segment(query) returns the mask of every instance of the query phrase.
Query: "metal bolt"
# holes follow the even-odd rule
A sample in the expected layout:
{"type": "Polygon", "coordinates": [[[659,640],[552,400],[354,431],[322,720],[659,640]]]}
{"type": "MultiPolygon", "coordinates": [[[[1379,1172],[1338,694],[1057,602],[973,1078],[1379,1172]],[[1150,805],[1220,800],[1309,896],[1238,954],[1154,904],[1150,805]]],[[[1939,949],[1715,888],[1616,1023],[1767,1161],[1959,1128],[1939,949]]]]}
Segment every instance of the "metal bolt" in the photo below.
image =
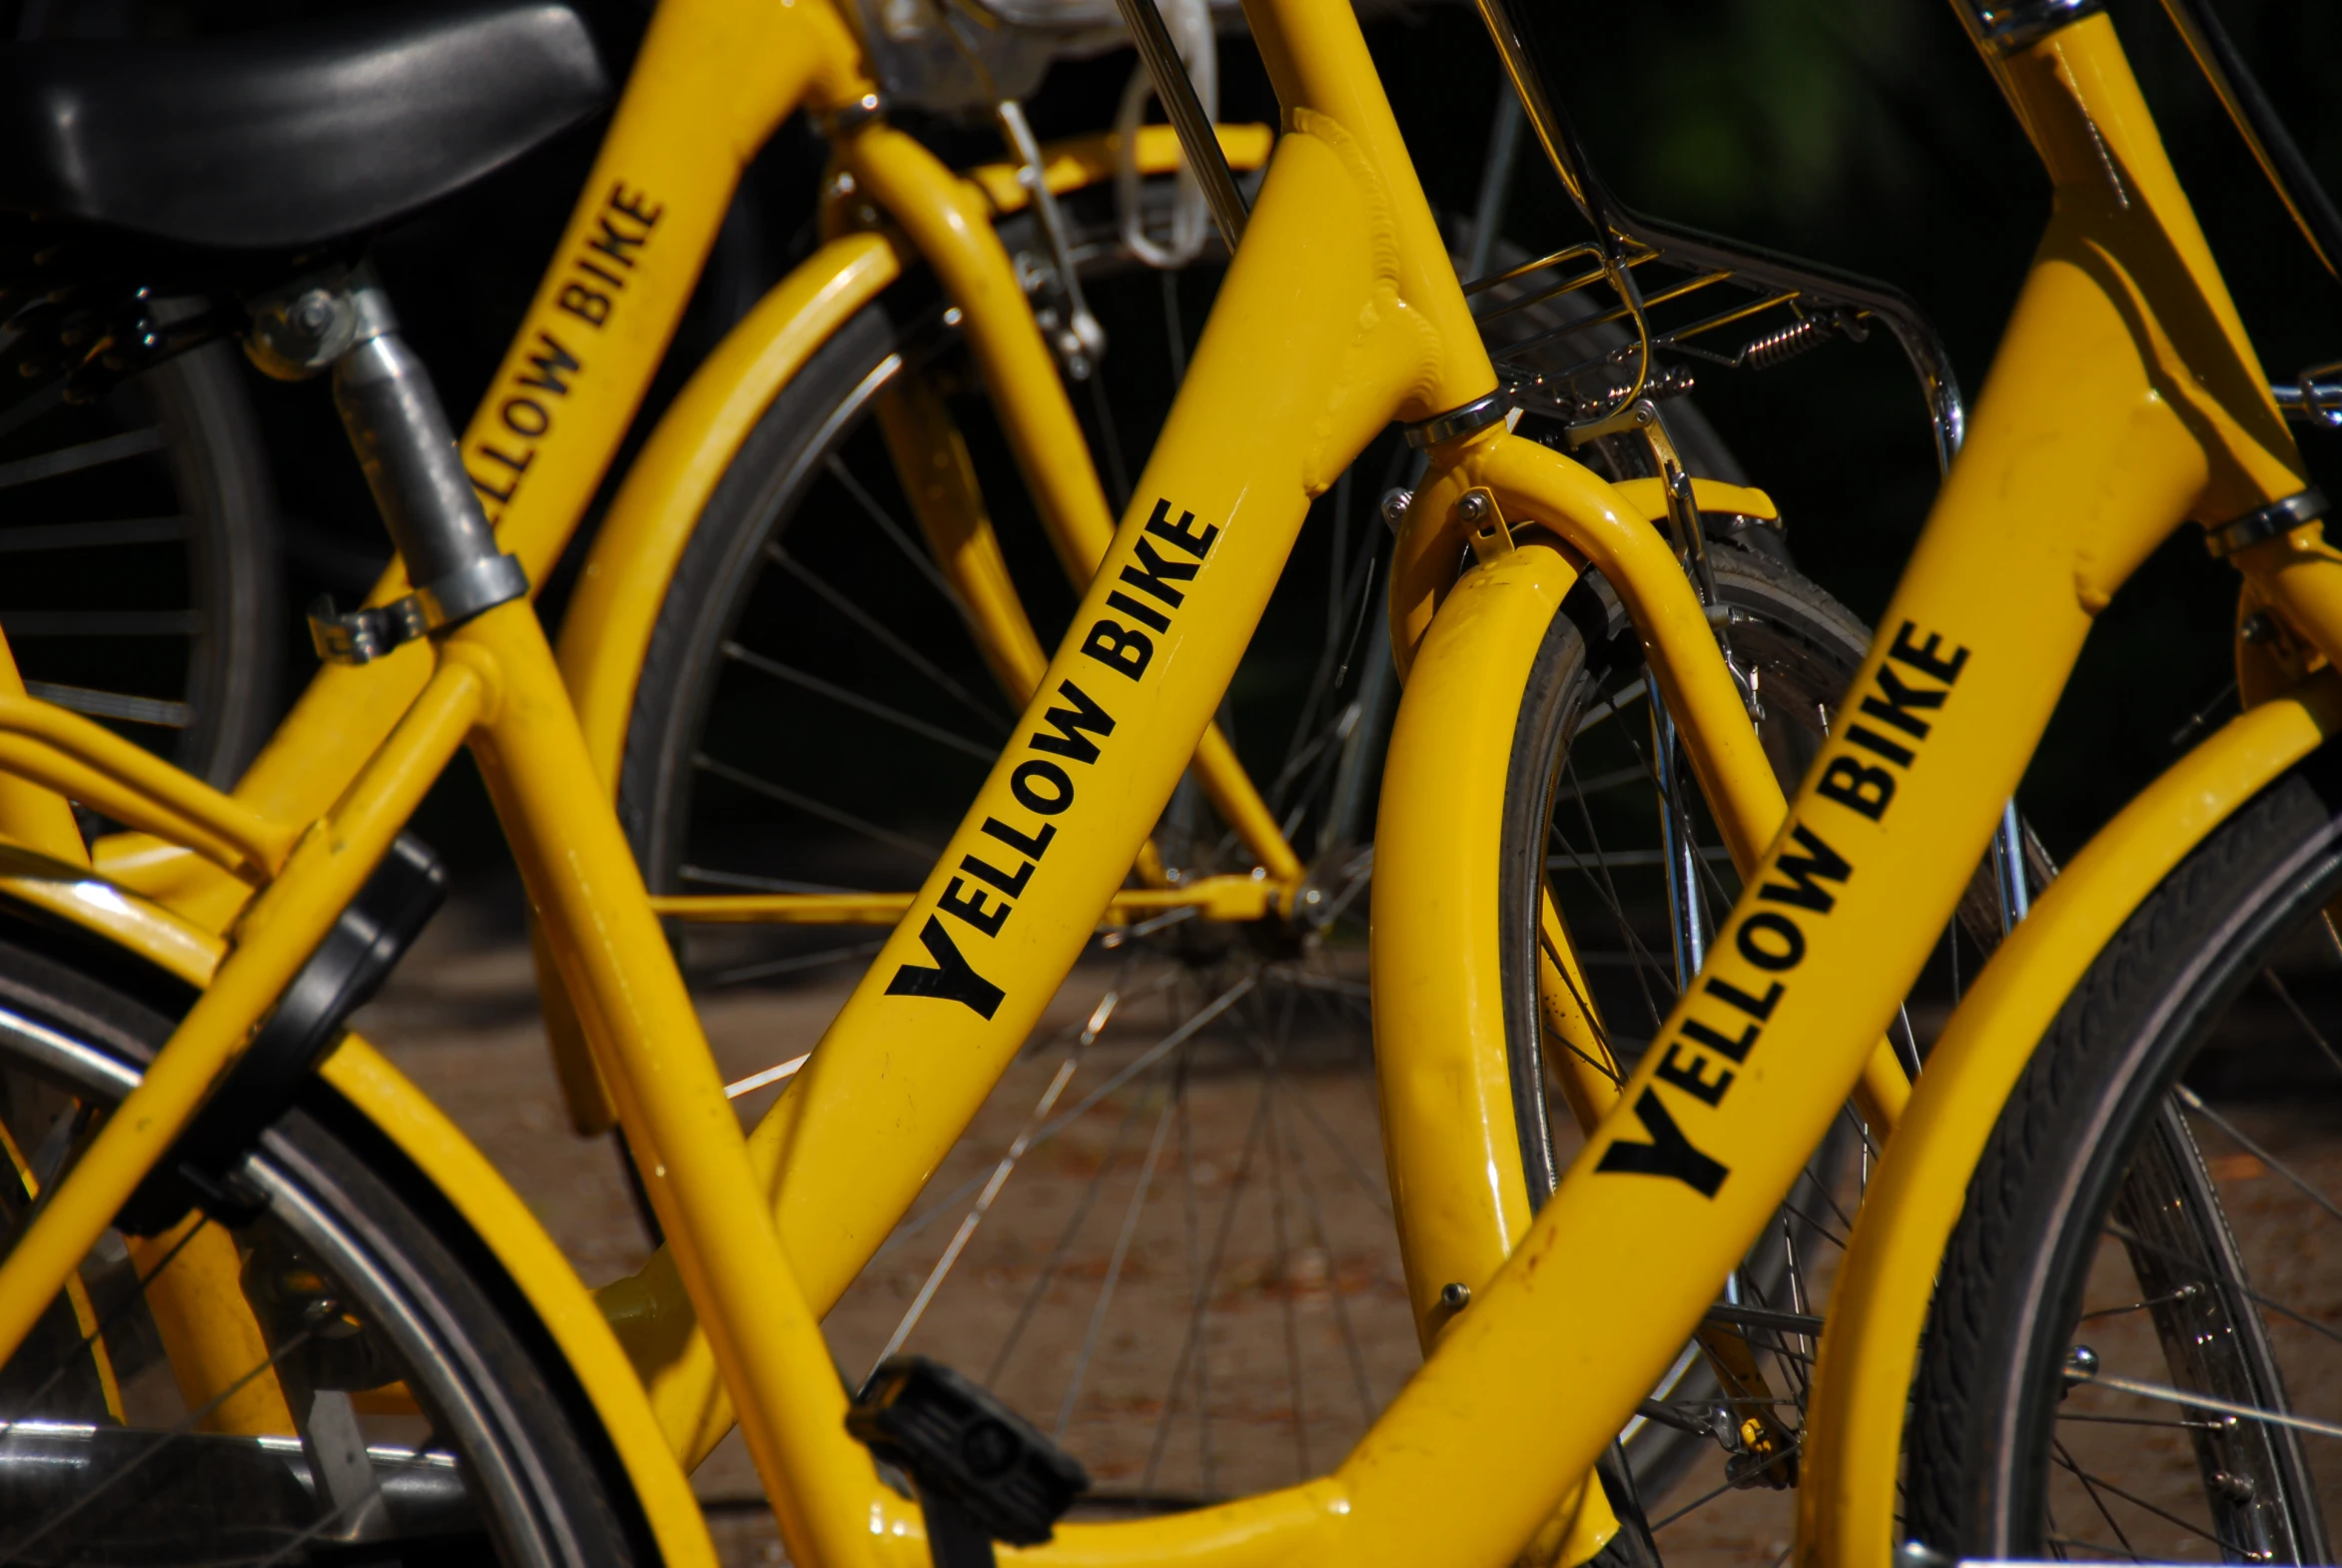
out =
{"type": "Polygon", "coordinates": [[[2273,640],[2277,634],[2278,628],[2274,618],[2266,611],[2259,611],[2245,619],[2238,629],[2238,637],[2246,643],[2259,643],[2273,640]]]}
{"type": "Polygon", "coordinates": [[[1480,491],[1472,491],[1467,493],[1457,502],[1456,515],[1467,526],[1476,527],[1486,521],[1491,509],[1488,497],[1480,491]]]}
{"type": "Polygon", "coordinates": [[[1442,1287],[1439,1296],[1440,1303],[1451,1310],[1461,1310],[1470,1303],[1472,1292],[1469,1286],[1461,1282],[1449,1282],[1442,1287]]]}
{"type": "Polygon", "coordinates": [[[323,290],[312,290],[300,297],[288,311],[288,323],[311,341],[322,341],[334,323],[334,301],[323,290]]]}
{"type": "Polygon", "coordinates": [[[1388,490],[1380,499],[1380,513],[1387,526],[1395,533],[1403,522],[1413,499],[1412,491],[1403,487],[1388,490]]]}
{"type": "Polygon", "coordinates": [[[2091,1381],[2098,1373],[2100,1364],[2098,1354],[2089,1346],[2076,1344],[2067,1352],[2062,1370],[2063,1376],[2068,1383],[2091,1381]]]}

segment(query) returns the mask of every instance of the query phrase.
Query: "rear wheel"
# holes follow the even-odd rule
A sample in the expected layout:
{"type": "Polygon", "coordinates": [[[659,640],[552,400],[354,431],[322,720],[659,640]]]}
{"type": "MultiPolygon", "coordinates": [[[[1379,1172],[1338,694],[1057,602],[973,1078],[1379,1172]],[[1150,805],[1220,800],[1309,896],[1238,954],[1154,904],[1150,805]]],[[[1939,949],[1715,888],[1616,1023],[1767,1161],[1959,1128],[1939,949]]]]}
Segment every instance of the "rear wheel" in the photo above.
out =
{"type": "MultiPolygon", "coordinates": [[[[178,1564],[417,1561],[611,1568],[650,1556],[603,1478],[614,1473],[583,1399],[515,1309],[512,1293],[438,1204],[330,1092],[315,1084],[234,1176],[240,1212],[220,1218],[197,1212],[153,1238],[108,1230],[0,1373],[0,1556],[9,1562],[178,1564]]],[[[17,940],[0,940],[0,1220],[11,1238],[169,1034],[170,987],[109,985],[17,940]]]]}

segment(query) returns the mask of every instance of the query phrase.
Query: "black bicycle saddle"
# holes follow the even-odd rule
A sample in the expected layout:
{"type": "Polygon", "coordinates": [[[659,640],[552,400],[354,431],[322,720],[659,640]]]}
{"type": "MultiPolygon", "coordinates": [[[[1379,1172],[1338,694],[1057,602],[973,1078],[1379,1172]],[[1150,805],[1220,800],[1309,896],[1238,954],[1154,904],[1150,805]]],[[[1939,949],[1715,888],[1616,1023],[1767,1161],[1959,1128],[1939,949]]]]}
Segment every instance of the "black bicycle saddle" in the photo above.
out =
{"type": "Polygon", "coordinates": [[[453,192],[544,142],[606,102],[608,83],[592,39],[576,12],[553,0],[492,0],[455,7],[419,7],[218,38],[0,43],[0,209],[98,222],[140,235],[193,246],[246,250],[301,249],[379,226],[453,192]]]}

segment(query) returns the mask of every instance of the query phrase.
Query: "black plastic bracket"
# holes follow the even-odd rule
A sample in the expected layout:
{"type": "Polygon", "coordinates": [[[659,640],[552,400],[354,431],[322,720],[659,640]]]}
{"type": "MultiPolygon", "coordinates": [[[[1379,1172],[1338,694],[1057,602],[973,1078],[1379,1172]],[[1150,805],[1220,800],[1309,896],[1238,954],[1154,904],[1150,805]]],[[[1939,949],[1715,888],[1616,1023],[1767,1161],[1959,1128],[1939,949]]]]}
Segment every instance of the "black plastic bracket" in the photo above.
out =
{"type": "Polygon", "coordinates": [[[339,1041],[349,1016],[372,997],[443,901],[448,877],[434,853],[418,839],[403,833],[296,976],[252,1042],[171,1150],[136,1190],[117,1218],[117,1227],[130,1234],[151,1235],[171,1227],[195,1205],[232,1222],[251,1217],[254,1206],[234,1192],[229,1179],[266,1130],[282,1115],[329,1046],[339,1041]]]}
{"type": "Polygon", "coordinates": [[[1055,1523],[1090,1484],[1084,1468],[998,1397],[950,1368],[920,1355],[897,1355],[879,1364],[848,1414],[848,1431],[912,1480],[926,1519],[932,1556],[937,1568],[993,1568],[996,1540],[1027,1547],[1050,1540],[1055,1523]]]}

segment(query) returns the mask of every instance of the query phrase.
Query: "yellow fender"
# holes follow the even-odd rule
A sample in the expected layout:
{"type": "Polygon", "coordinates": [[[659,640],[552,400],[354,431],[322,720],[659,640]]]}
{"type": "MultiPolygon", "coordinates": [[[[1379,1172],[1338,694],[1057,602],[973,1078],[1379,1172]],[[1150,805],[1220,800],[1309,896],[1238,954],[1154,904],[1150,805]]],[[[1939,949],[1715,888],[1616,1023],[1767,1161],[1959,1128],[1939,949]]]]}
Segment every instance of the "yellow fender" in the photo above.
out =
{"type": "Polygon", "coordinates": [[[1370,947],[1377,1071],[1393,1196],[1415,1315],[1426,1350],[1457,1310],[1439,1299],[1448,1283],[1481,1292],[1527,1228],[1530,1213],[1505,1053],[1498,922],[1501,831],[1508,766],[1519,703],[1543,638],[1579,570],[1547,543],[1529,543],[1464,575],[1449,593],[1415,654],[1394,725],[1381,795],[1370,947]]]}
{"type": "Polygon", "coordinates": [[[587,558],[557,644],[562,672],[604,786],[613,790],[637,681],[660,604],[705,504],[742,443],[780,391],[848,320],[902,275],[902,259],[888,238],[866,232],[825,244],[761,301],[698,370],[668,409],[621,487],[587,558]]]}
{"type": "Polygon", "coordinates": [[[2342,679],[2329,668],[2293,691],[2235,718],[2147,788],[2093,838],[1997,950],[1934,1051],[1856,1218],[1847,1256],[1832,1297],[1809,1412],[1797,1551],[1800,1565],[1886,1563],[1893,1549],[1896,1486],[1906,1408],[1939,1265],[1993,1125],[2041,1038],[2094,959],[2165,876],[2232,813],[2342,727],[2342,679]]]}

